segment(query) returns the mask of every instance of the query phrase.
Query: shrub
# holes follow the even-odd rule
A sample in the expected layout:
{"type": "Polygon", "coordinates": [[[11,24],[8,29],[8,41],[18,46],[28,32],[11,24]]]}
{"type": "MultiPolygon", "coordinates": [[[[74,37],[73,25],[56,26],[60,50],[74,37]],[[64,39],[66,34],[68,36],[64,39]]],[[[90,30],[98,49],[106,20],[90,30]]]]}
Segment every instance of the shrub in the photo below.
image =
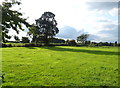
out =
{"type": "Polygon", "coordinates": [[[75,40],[67,40],[66,43],[71,46],[76,46],[77,42],[76,44],[75,40]]]}
{"type": "Polygon", "coordinates": [[[3,42],[2,47],[12,47],[12,45],[10,44],[4,44],[3,42]]]}

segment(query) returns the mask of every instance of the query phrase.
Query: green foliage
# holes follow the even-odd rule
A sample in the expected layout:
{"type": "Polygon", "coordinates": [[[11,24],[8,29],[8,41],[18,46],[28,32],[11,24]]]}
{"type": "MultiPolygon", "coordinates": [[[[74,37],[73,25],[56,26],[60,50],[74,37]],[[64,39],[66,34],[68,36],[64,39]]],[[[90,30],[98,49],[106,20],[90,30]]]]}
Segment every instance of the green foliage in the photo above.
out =
{"type": "Polygon", "coordinates": [[[3,73],[5,73],[4,79],[3,86],[117,86],[118,84],[118,48],[114,47],[97,47],[99,48],[91,47],[74,47],[60,46],[58,47],[20,47],[6,48],[2,48],[2,69],[3,73]]]}
{"type": "Polygon", "coordinates": [[[71,46],[75,46],[77,44],[75,40],[67,40],[66,43],[71,46]]]}
{"type": "Polygon", "coordinates": [[[77,42],[81,42],[83,45],[89,36],[89,34],[83,34],[77,37],[77,42]]]}
{"type": "Polygon", "coordinates": [[[49,42],[52,43],[60,43],[58,44],[62,43],[65,43],[65,40],[63,39],[55,38],[51,38],[53,39],[49,42]]]}
{"type": "Polygon", "coordinates": [[[14,36],[14,39],[18,42],[20,42],[20,40],[18,36],[14,36]]]}
{"type": "Polygon", "coordinates": [[[57,24],[57,23],[55,19],[54,20],[55,15],[51,12],[44,12],[44,14],[42,14],[42,16],[38,19],[36,21],[36,26],[33,26],[31,30],[30,31],[32,34],[33,32],[33,41],[38,42],[44,42],[47,46],[49,43],[51,38],[52,40],[53,36],[55,36],[59,31],[57,27],[56,28],[57,24]]]}
{"type": "Polygon", "coordinates": [[[28,37],[22,37],[22,43],[29,43],[30,41],[28,37]]]}
{"type": "Polygon", "coordinates": [[[20,5],[21,3],[15,0],[11,0],[8,2],[9,1],[4,1],[2,4],[2,42],[6,42],[6,39],[10,39],[12,37],[8,35],[9,30],[15,30],[18,35],[19,32],[19,28],[21,30],[25,30],[22,28],[22,24],[26,26],[28,29],[30,26],[31,25],[27,22],[25,21],[27,20],[21,17],[22,15],[23,14],[15,10],[11,10],[11,8],[15,5],[20,5]]]}

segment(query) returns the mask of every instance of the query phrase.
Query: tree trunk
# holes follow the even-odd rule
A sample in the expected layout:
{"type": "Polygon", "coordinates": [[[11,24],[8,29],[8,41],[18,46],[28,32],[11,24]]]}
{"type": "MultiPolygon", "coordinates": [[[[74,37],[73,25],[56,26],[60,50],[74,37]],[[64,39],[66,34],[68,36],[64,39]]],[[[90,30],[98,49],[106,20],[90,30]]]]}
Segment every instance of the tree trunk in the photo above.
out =
{"type": "Polygon", "coordinates": [[[49,44],[49,40],[47,34],[45,37],[45,45],[48,46],[49,44]]]}

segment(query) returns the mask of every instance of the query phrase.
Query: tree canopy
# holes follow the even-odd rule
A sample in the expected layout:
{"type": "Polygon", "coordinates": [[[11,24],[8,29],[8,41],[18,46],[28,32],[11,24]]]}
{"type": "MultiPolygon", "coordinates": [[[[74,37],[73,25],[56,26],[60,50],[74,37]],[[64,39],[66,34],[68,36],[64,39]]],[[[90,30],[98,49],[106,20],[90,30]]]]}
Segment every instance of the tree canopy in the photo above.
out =
{"type": "Polygon", "coordinates": [[[77,37],[77,42],[80,42],[84,44],[87,39],[89,36],[89,34],[81,34],[81,35],[77,37]]]}
{"type": "Polygon", "coordinates": [[[1,11],[3,12],[1,12],[2,14],[2,25],[1,23],[2,29],[2,42],[6,42],[6,39],[10,39],[12,37],[8,35],[9,30],[15,30],[18,35],[19,33],[19,29],[23,31],[24,30],[22,26],[22,24],[26,26],[28,29],[31,25],[26,21],[28,19],[22,18],[22,13],[15,10],[10,9],[15,5],[20,5],[21,3],[21,2],[14,0],[7,1],[7,0],[3,2],[2,3],[2,7],[1,5],[2,9],[2,10],[0,10],[1,11]]]}
{"type": "Polygon", "coordinates": [[[55,36],[59,31],[57,27],[57,23],[54,17],[56,17],[54,16],[56,15],[51,12],[44,12],[40,18],[36,20],[34,21],[36,21],[36,25],[33,25],[32,29],[30,30],[33,34],[33,40],[37,42],[41,42],[41,41],[45,43],[47,46],[49,43],[51,38],[52,40],[53,36],[55,36]]]}

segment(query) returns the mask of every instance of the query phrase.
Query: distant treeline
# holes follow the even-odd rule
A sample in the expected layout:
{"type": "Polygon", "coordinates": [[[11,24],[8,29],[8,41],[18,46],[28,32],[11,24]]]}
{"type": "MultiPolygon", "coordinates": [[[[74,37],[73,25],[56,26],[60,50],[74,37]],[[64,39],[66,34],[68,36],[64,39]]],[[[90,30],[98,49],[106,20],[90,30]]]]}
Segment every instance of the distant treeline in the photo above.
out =
{"type": "MultiPolygon", "coordinates": [[[[74,40],[67,40],[55,38],[53,38],[50,42],[49,46],[93,46],[91,47],[100,46],[116,46],[114,47],[120,46],[120,43],[116,43],[118,42],[116,41],[113,43],[109,42],[111,43],[107,42],[102,42],[96,43],[98,42],[85,41],[84,43],[80,43],[79,41],[79,43],[74,40]]],[[[26,38],[25,38],[23,39],[21,40],[23,41],[9,41],[6,43],[1,44],[2,47],[36,47],[45,46],[43,42],[37,43],[31,42],[33,41],[29,42],[31,41],[26,38]]]]}
{"type": "Polygon", "coordinates": [[[109,42],[111,43],[107,42],[101,42],[97,43],[97,42],[86,41],[83,43],[79,43],[74,40],[68,40],[67,39],[66,44],[73,46],[77,46],[75,45],[80,46],[94,46],[92,47],[97,46],[120,46],[120,43],[116,43],[118,42],[116,41],[113,43],[109,42]]]}

